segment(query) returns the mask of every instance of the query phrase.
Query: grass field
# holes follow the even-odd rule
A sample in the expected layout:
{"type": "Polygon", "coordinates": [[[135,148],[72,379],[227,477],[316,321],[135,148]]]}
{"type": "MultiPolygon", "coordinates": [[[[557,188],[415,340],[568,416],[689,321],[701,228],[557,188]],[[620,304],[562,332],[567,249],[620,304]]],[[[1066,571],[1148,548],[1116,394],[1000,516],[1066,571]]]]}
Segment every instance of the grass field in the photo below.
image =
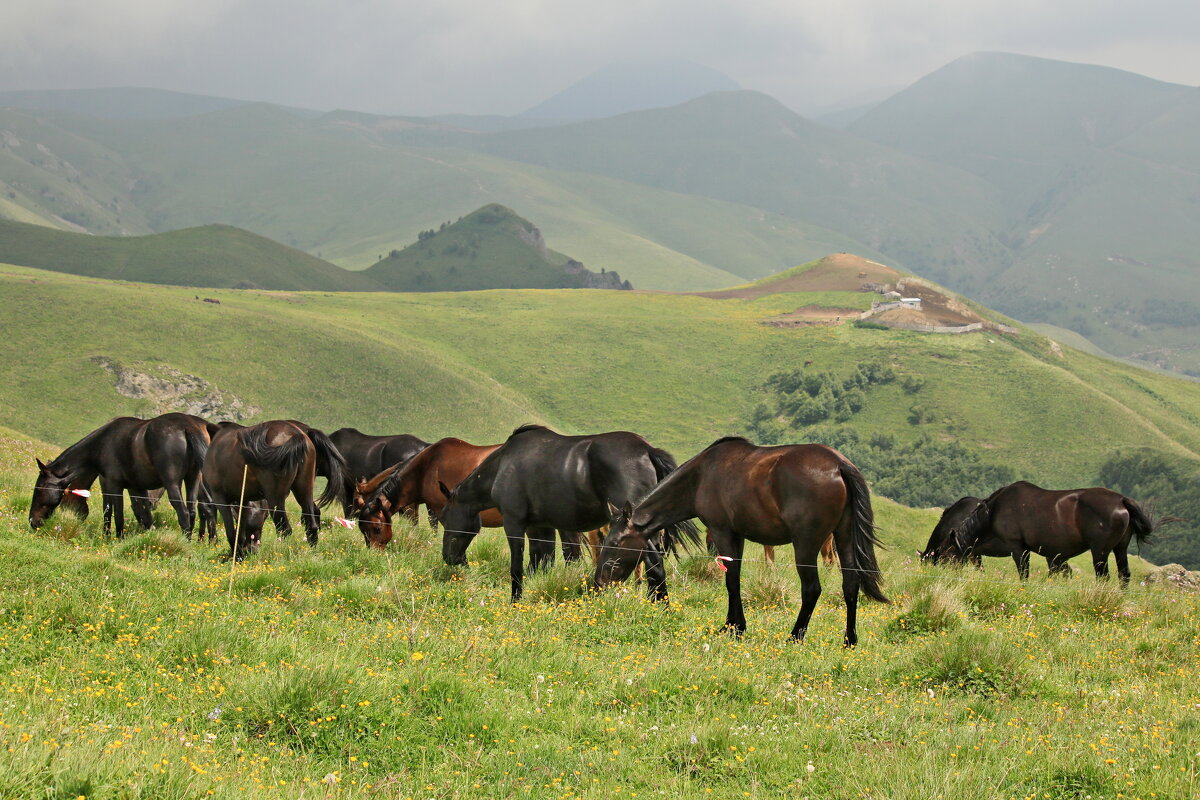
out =
{"type": "Polygon", "coordinates": [[[937,515],[875,500],[890,605],[860,604],[858,649],[840,648],[843,616],[835,571],[822,570],[826,589],[803,646],[786,641],[799,595],[786,547],[772,568],[750,547],[744,584],[750,630],[741,642],[723,635],[724,591],[709,558],[690,556],[670,568],[671,606],[650,605],[635,586],[587,596],[585,564],[561,565],[528,581],[525,603],[508,603],[506,545],[486,534],[471,547],[469,570],[444,569],[436,542],[425,527],[403,530],[386,553],[367,552],[356,532],[326,529],[316,550],[267,532],[262,552],[232,569],[218,547],[186,541],[159,509],[157,529],[116,542],[101,538],[95,516],[86,523],[60,515],[36,534],[26,524],[31,457],[54,450],[4,433],[0,445],[0,699],[0,792],[6,797],[169,798],[295,797],[318,798],[586,797],[1073,798],[1187,798],[1200,792],[1195,743],[1200,724],[1198,597],[1140,581],[1147,568],[1134,558],[1135,581],[1126,593],[1085,576],[1050,582],[1039,563],[1028,586],[1018,585],[1010,563],[990,559],[983,573],[919,567],[909,556],[937,515]]]}

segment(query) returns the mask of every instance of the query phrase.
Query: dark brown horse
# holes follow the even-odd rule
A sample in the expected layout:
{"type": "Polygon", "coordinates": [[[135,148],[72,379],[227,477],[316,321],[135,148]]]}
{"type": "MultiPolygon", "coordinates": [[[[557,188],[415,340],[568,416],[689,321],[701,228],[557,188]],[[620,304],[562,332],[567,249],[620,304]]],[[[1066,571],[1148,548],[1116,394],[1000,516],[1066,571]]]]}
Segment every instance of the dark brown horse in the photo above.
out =
{"type": "Polygon", "coordinates": [[[384,470],[397,465],[403,465],[428,446],[427,442],[414,436],[405,434],[378,436],[364,434],[354,428],[340,428],[328,436],[346,461],[346,469],[344,475],[345,485],[343,491],[345,499],[344,513],[349,516],[353,510],[349,502],[353,495],[356,482],[369,480],[384,470]]]}
{"type": "MultiPolygon", "coordinates": [[[[540,544],[552,539],[555,528],[561,533],[579,534],[611,523],[611,508],[639,500],[675,468],[674,460],[668,452],[654,447],[639,435],[625,431],[579,436],[564,436],[539,425],[526,425],[515,430],[507,440],[454,488],[443,487],[449,499],[442,511],[444,561],[451,565],[466,565],[466,550],[480,529],[482,512],[499,509],[510,548],[510,576],[513,602],[521,597],[523,586],[523,554],[526,535],[540,544]]],[[[656,557],[648,558],[646,572],[651,595],[662,600],[668,596],[662,554],[673,551],[680,537],[698,544],[699,534],[690,522],[653,532],[660,547],[656,557]]]]}
{"type": "MultiPolygon", "coordinates": [[[[230,423],[222,423],[213,438],[203,469],[204,483],[224,521],[231,554],[236,560],[242,558],[247,550],[257,547],[251,502],[262,500],[278,519],[290,492],[300,506],[302,522],[310,545],[317,544],[319,521],[318,503],[327,504],[338,497],[344,485],[341,472],[341,461],[328,437],[318,430],[289,421],[274,420],[246,428],[230,423]],[[313,497],[318,458],[323,459],[330,472],[327,488],[319,501],[313,497]],[[241,500],[242,524],[240,530],[236,523],[241,500]]],[[[260,524],[256,535],[262,536],[260,524]]]]}
{"type": "MultiPolygon", "coordinates": [[[[439,516],[447,501],[441,485],[454,488],[500,445],[474,445],[457,438],[447,437],[427,446],[408,461],[386,469],[367,480],[358,480],[350,506],[368,545],[379,548],[385,547],[392,537],[391,520],[394,514],[402,513],[415,524],[417,507],[422,503],[426,506],[432,524],[439,516]]],[[[503,521],[496,508],[482,511],[481,526],[491,528],[502,527],[503,521]]]]}
{"type": "MultiPolygon", "coordinates": [[[[916,553],[922,561],[937,565],[943,558],[952,544],[957,530],[974,511],[986,501],[978,497],[968,496],[960,499],[944,510],[928,541],[925,549],[916,553]]],[[[982,556],[1007,558],[1012,554],[999,539],[979,543],[967,558],[978,569],[982,569],[982,556]]],[[[1047,559],[1051,574],[1071,575],[1070,566],[1066,563],[1056,564],[1047,559]]],[[[960,564],[962,559],[957,559],[960,564]]]]}
{"type": "Polygon", "coordinates": [[[1140,544],[1148,540],[1157,525],[1137,503],[1121,494],[1104,488],[1090,488],[1056,491],[1043,489],[1025,481],[1020,481],[1001,488],[980,504],[956,529],[951,542],[942,547],[942,555],[959,561],[976,553],[987,555],[1002,553],[1013,557],[1022,580],[1028,579],[1030,552],[1046,556],[1051,572],[1069,572],[1068,559],[1089,551],[1097,578],[1108,578],[1108,555],[1113,554],[1122,587],[1129,583],[1128,545],[1135,536],[1140,544]]]}
{"type": "Polygon", "coordinates": [[[47,465],[37,460],[38,470],[28,521],[35,530],[70,495],[69,503],[76,512],[88,513],[82,497],[70,494],[71,490],[88,487],[99,477],[103,497],[104,531],[107,536],[113,521],[118,538],[124,535],[124,492],[128,491],[135,500],[134,508],[144,526],[151,522],[147,498],[151,490],[164,488],[178,518],[181,529],[190,535],[195,515],[198,481],[210,438],[209,423],[198,417],[179,413],[170,413],[148,420],[126,417],[115,418],[69,447],[47,465]]]}
{"type": "Polygon", "coordinates": [[[793,544],[803,600],[791,637],[802,641],[821,592],[817,555],[831,533],[841,562],[843,596],[846,603],[845,645],[856,645],[856,612],[859,589],[874,600],[888,602],[881,589],[881,576],[874,550],[877,543],[868,488],[859,470],[837,450],[818,444],[759,447],[738,436],[718,440],[679,467],[632,509],[626,508],[604,541],[594,580],[598,589],[627,577],[637,563],[653,555],[656,546],[652,531],[696,517],[705,524],[725,568],[728,606],[725,625],[739,636],[747,629],[739,587],[745,540],[772,546],[793,544]]]}

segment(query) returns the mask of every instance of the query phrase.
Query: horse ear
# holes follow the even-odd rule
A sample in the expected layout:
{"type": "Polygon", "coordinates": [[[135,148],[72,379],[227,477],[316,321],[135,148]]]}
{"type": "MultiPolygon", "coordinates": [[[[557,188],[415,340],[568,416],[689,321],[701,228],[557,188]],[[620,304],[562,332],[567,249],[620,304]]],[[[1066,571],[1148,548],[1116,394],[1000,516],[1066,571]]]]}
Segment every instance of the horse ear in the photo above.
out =
{"type": "Polygon", "coordinates": [[[619,517],[620,513],[620,509],[614,504],[610,501],[607,501],[607,505],[610,518],[614,519],[619,517]]]}
{"type": "Polygon", "coordinates": [[[633,509],[632,505],[630,501],[626,501],[623,506],[621,510],[622,516],[626,519],[630,519],[633,514],[633,509]]]}
{"type": "Polygon", "coordinates": [[[438,484],[441,491],[446,498],[450,497],[452,490],[443,482],[439,480],[438,484]]]}
{"type": "Polygon", "coordinates": [[[35,457],[35,461],[37,464],[40,472],[45,472],[47,469],[46,465],[39,459],[35,457]]]}

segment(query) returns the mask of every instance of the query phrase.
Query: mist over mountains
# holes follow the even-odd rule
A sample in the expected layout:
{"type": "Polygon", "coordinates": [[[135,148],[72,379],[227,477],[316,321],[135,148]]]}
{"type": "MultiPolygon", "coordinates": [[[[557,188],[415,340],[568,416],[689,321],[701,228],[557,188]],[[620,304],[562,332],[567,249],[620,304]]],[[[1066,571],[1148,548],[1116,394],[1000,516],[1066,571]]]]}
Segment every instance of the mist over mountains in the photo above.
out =
{"type": "Polygon", "coordinates": [[[536,224],[557,247],[593,267],[618,270],[641,289],[708,290],[770,274],[831,252],[852,251],[924,275],[1018,318],[1073,329],[1109,352],[1200,375],[1200,316],[1193,311],[1200,299],[1200,148],[1194,133],[1200,117],[1200,90],[1111,69],[1000,53],[978,53],[958,59],[860,114],[841,129],[803,118],[765,94],[738,89],[725,75],[693,65],[614,68],[585,79],[515,118],[457,116],[434,119],[317,112],[149,90],[0,93],[0,216],[95,234],[145,234],[214,223],[235,225],[345,266],[360,268],[438,223],[496,201],[536,224]]]}

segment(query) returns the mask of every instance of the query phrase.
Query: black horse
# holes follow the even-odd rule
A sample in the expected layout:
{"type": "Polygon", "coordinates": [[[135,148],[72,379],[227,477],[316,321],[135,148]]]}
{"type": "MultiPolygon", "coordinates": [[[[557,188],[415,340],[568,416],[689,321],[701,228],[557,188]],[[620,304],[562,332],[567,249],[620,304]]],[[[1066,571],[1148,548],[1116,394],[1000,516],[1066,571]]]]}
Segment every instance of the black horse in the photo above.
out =
{"type": "MultiPolygon", "coordinates": [[[[279,528],[281,522],[287,523],[284,505],[290,492],[300,506],[302,522],[310,545],[317,544],[319,521],[318,505],[326,505],[336,499],[341,500],[343,461],[329,438],[319,430],[286,420],[274,420],[246,428],[233,423],[222,423],[214,437],[203,467],[204,483],[224,521],[232,558],[241,559],[246,551],[257,547],[262,524],[255,525],[256,516],[250,504],[254,501],[265,501],[279,528]],[[328,485],[320,498],[314,500],[314,483],[320,461],[329,473],[328,485]],[[239,502],[243,502],[241,528],[236,524],[239,502]]],[[[291,530],[288,525],[279,531],[285,535],[291,530]]]]}
{"type": "Polygon", "coordinates": [[[30,526],[37,529],[68,495],[73,509],[86,515],[86,503],[80,504],[70,490],[86,488],[99,476],[103,496],[104,530],[106,536],[113,521],[118,538],[124,535],[124,491],[130,493],[139,522],[148,527],[151,522],[148,499],[151,490],[164,488],[178,518],[181,529],[190,535],[194,520],[200,471],[210,442],[210,424],[201,418],[181,413],[170,413],[148,420],[126,417],[115,418],[69,447],[47,465],[37,460],[39,471],[33,494],[29,517],[30,526]]]}
{"type": "MultiPolygon", "coordinates": [[[[466,550],[481,527],[480,512],[498,508],[509,544],[512,599],[516,602],[522,594],[524,541],[526,532],[540,543],[553,540],[554,528],[563,533],[578,534],[611,524],[614,508],[640,500],[677,466],[669,453],[653,447],[638,434],[622,431],[583,436],[562,436],[539,424],[520,427],[455,488],[441,487],[448,499],[441,513],[443,527],[443,559],[450,565],[466,565],[466,550]]],[[[668,596],[662,552],[673,552],[681,535],[696,544],[700,539],[694,524],[668,526],[662,533],[657,558],[648,560],[647,577],[653,596],[664,599],[668,596]]]]}
{"type": "MultiPolygon", "coordinates": [[[[364,434],[354,428],[347,427],[336,430],[328,436],[346,461],[343,495],[345,499],[344,514],[349,517],[352,511],[351,502],[357,481],[367,481],[392,466],[402,466],[427,447],[429,443],[414,436],[406,434],[379,436],[364,434]]],[[[431,514],[430,521],[436,532],[436,520],[431,514]]]]}
{"type": "MultiPolygon", "coordinates": [[[[937,565],[952,544],[957,530],[976,509],[986,501],[982,498],[967,496],[960,499],[944,510],[928,541],[924,551],[918,551],[917,555],[922,561],[937,565]]],[[[982,569],[982,556],[1007,558],[1012,554],[1005,544],[998,539],[989,539],[978,544],[966,558],[978,569],[982,569]]],[[[1070,565],[1065,562],[1056,564],[1047,558],[1050,573],[1069,577],[1071,573],[1070,565]]]]}
{"type": "Polygon", "coordinates": [[[704,523],[725,567],[728,608],[725,626],[739,636],[747,629],[740,594],[740,575],[745,540],[773,546],[793,544],[803,601],[791,637],[802,641],[821,592],[817,559],[823,544],[832,533],[840,562],[846,611],[845,645],[856,645],[856,609],[859,590],[878,601],[886,602],[874,550],[878,543],[874,533],[873,512],[866,482],[859,470],[837,450],[817,444],[758,447],[741,437],[727,437],[714,442],[671,474],[632,510],[626,509],[602,543],[596,571],[596,588],[627,578],[638,562],[656,556],[652,531],[696,517],[704,523]]]}
{"type": "Polygon", "coordinates": [[[1068,559],[1090,550],[1096,578],[1108,578],[1108,555],[1113,553],[1122,588],[1129,583],[1128,545],[1135,536],[1140,544],[1149,539],[1157,524],[1136,502],[1116,492],[1103,488],[1090,488],[1056,491],[1043,489],[1025,481],[1020,481],[1001,488],[980,504],[956,528],[953,536],[939,551],[941,556],[960,561],[976,553],[1011,555],[1022,580],[1028,579],[1030,552],[1046,556],[1051,572],[1069,572],[1068,559]]]}

